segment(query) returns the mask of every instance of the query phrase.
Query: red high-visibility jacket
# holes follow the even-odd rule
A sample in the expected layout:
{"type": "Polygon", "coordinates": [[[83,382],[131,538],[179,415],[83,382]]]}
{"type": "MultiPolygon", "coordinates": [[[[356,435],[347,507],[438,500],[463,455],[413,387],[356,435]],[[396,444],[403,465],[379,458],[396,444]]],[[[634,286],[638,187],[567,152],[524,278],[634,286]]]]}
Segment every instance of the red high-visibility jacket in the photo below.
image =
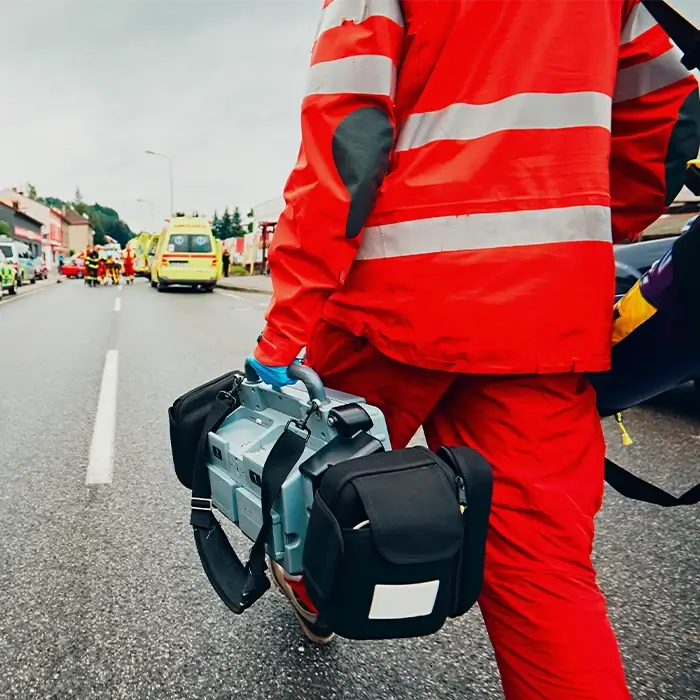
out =
{"type": "Polygon", "coordinates": [[[307,89],[302,105],[302,147],[285,189],[286,207],[278,223],[270,255],[274,294],[256,356],[264,363],[284,366],[296,357],[320,317],[368,339],[380,351],[402,362],[442,370],[482,373],[544,373],[603,370],[609,368],[614,280],[613,242],[633,239],[659,216],[681,188],[677,175],[667,183],[667,155],[686,160],[698,153],[697,129],[679,128],[680,107],[697,102],[697,80],[680,64],[680,54],[638,0],[579,2],[512,0],[326,0],[313,49],[307,89]],[[671,147],[675,131],[681,131],[682,144],[671,147]]]}

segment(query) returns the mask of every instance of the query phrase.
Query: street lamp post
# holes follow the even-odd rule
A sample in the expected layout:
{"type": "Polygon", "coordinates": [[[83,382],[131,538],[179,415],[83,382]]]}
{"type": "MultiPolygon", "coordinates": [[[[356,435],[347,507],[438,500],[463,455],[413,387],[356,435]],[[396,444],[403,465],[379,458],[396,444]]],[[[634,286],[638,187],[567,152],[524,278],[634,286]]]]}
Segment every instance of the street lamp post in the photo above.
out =
{"type": "Polygon", "coordinates": [[[154,223],[154,206],[152,201],[138,198],[136,201],[140,203],[144,203],[149,205],[150,209],[151,223],[151,232],[155,232],[154,223]]]}
{"type": "Polygon", "coordinates": [[[164,158],[168,161],[169,166],[170,182],[170,199],[171,217],[174,216],[173,193],[173,175],[172,162],[170,158],[166,155],[152,151],[153,150],[145,150],[146,154],[164,158]]]}

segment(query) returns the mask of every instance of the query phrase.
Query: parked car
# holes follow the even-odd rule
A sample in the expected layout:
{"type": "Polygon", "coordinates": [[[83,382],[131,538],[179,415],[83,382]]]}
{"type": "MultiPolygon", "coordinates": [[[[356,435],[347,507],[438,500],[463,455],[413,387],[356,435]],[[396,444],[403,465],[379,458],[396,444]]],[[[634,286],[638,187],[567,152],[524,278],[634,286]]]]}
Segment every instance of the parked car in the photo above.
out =
{"type": "Polygon", "coordinates": [[[36,259],[33,254],[31,249],[27,244],[5,237],[0,239],[0,250],[8,261],[14,266],[18,276],[18,285],[21,286],[24,282],[29,282],[33,284],[36,282],[36,259]]]}
{"type": "Polygon", "coordinates": [[[40,279],[46,280],[48,277],[48,270],[46,262],[43,258],[38,258],[36,268],[36,279],[40,279]]]}
{"type": "Polygon", "coordinates": [[[5,257],[1,250],[0,253],[0,300],[2,297],[4,290],[8,290],[9,294],[14,295],[17,293],[18,285],[17,272],[14,266],[5,257]]]}
{"type": "Polygon", "coordinates": [[[624,295],[651,267],[655,262],[661,258],[679,236],[672,236],[657,239],[626,244],[619,244],[614,247],[616,274],[616,298],[624,295]]]}
{"type": "Polygon", "coordinates": [[[688,231],[693,223],[697,220],[700,215],[700,214],[696,214],[696,215],[690,218],[684,225],[681,230],[681,234],[683,234],[688,231]]]}
{"type": "Polygon", "coordinates": [[[73,278],[82,279],[85,275],[85,264],[83,258],[75,258],[63,263],[61,274],[69,278],[73,278]]]}

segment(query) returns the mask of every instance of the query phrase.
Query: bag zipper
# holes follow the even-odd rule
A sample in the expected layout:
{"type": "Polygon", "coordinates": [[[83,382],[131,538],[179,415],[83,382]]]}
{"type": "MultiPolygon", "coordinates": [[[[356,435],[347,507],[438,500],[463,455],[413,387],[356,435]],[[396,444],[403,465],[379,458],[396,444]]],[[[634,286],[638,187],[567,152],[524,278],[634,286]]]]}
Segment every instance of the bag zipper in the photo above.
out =
{"type": "MultiPolygon", "coordinates": [[[[449,454],[450,460],[442,460],[447,465],[454,476],[454,480],[457,487],[457,496],[463,521],[463,528],[465,527],[464,522],[465,515],[468,505],[467,497],[470,492],[472,486],[468,474],[463,473],[459,467],[459,463],[455,456],[449,448],[442,448],[449,454]]],[[[452,612],[458,608],[460,602],[464,563],[465,547],[463,546],[459,554],[457,562],[456,583],[452,605],[452,612]]]]}
{"type": "Polygon", "coordinates": [[[465,480],[461,475],[457,474],[455,480],[458,490],[458,499],[461,510],[463,514],[467,507],[467,491],[465,487],[465,480]]]}

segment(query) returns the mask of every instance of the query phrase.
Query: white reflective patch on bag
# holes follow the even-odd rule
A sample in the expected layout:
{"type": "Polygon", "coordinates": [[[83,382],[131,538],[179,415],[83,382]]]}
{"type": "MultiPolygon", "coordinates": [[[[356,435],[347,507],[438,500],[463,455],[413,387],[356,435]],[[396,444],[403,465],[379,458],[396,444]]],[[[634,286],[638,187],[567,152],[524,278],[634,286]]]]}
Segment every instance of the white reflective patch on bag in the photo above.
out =
{"type": "Polygon", "coordinates": [[[403,619],[430,615],[433,611],[440,583],[439,579],[415,584],[395,585],[379,584],[375,586],[372,602],[368,619],[403,619]]]}

